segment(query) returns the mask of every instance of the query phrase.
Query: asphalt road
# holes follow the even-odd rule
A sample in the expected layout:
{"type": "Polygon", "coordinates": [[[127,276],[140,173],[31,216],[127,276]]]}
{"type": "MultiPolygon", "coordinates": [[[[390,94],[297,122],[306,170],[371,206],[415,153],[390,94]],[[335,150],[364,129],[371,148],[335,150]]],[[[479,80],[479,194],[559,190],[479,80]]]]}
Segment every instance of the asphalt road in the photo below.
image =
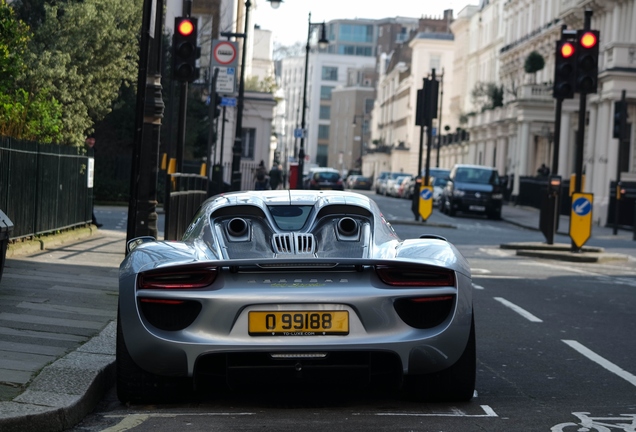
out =
{"type": "MultiPolygon", "coordinates": [[[[393,225],[402,238],[416,237],[425,232],[445,236],[457,246],[471,264],[474,285],[478,358],[477,390],[472,402],[461,404],[421,404],[392,393],[358,392],[353,389],[334,388],[332,392],[316,395],[310,393],[272,396],[258,388],[243,394],[216,394],[190,403],[159,406],[122,406],[116,399],[114,391],[109,391],[97,410],[71,431],[173,431],[179,429],[194,431],[263,431],[345,431],[560,431],[615,430],[634,431],[636,426],[636,269],[635,260],[616,264],[584,264],[524,258],[499,247],[502,242],[543,241],[541,234],[500,221],[492,221],[477,217],[452,218],[435,214],[436,226],[393,225]]],[[[376,197],[387,218],[408,218],[409,205],[392,198],[376,197]]],[[[611,245],[612,238],[603,240],[611,245]]]]}

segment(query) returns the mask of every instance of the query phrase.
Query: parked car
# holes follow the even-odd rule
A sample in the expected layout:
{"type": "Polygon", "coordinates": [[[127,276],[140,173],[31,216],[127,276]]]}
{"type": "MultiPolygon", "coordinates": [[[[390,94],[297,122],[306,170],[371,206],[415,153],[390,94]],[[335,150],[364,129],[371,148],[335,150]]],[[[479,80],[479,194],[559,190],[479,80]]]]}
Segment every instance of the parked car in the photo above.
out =
{"type": "Polygon", "coordinates": [[[386,187],[386,182],[389,177],[392,173],[389,171],[382,171],[376,178],[373,187],[375,191],[376,194],[381,194],[381,190],[382,192],[386,187]]]}
{"type": "Polygon", "coordinates": [[[503,196],[498,173],[495,168],[477,165],[457,164],[451,171],[450,178],[442,192],[439,204],[441,211],[454,217],[457,211],[486,214],[490,219],[500,219],[502,206],[503,196]]]}
{"type": "Polygon", "coordinates": [[[437,235],[401,240],[371,198],[358,193],[336,191],[270,190],[235,192],[214,196],[203,203],[180,241],[159,241],[147,236],[127,241],[127,253],[120,267],[116,347],[117,394],[120,401],[136,403],[171,402],[212,379],[233,389],[258,390],[293,384],[304,389],[326,389],[373,384],[375,379],[401,386],[426,401],[466,401],[472,398],[475,389],[476,349],[470,264],[454,246],[437,235]]]}
{"type": "Polygon", "coordinates": [[[392,172],[387,176],[386,180],[381,183],[380,184],[378,193],[389,197],[394,184],[398,177],[404,176],[407,174],[400,172],[392,172]]]}
{"type": "Polygon", "coordinates": [[[350,189],[366,190],[370,190],[372,185],[372,181],[369,177],[361,175],[350,175],[347,180],[347,188],[350,189]]]}
{"type": "Polygon", "coordinates": [[[316,190],[344,190],[344,183],[339,171],[332,168],[315,168],[310,171],[305,183],[305,189],[316,190]]]}
{"type": "Polygon", "coordinates": [[[404,188],[408,182],[414,176],[408,175],[403,175],[398,177],[395,181],[391,183],[391,188],[388,195],[395,197],[401,198],[404,192],[404,188]]]}
{"type": "Polygon", "coordinates": [[[439,205],[440,198],[443,190],[447,183],[449,179],[446,177],[430,177],[430,183],[433,187],[433,205],[439,205]]]}

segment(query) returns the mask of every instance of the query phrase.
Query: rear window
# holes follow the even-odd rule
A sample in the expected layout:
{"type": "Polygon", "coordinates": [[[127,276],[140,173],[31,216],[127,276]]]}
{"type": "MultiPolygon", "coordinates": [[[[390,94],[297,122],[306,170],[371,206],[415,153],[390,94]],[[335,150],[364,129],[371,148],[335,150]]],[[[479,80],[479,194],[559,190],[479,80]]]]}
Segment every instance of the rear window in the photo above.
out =
{"type": "Polygon", "coordinates": [[[299,230],[304,226],[310,213],[314,206],[292,205],[280,205],[278,206],[267,206],[278,228],[282,230],[299,230]]]}
{"type": "Polygon", "coordinates": [[[336,172],[318,172],[314,174],[314,179],[320,181],[338,181],[340,177],[340,174],[336,172]]]}

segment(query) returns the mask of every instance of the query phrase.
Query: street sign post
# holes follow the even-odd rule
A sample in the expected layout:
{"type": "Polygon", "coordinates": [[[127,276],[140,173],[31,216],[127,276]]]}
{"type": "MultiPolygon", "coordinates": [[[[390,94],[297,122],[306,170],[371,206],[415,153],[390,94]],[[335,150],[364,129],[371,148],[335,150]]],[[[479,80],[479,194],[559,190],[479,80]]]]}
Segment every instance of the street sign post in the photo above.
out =
{"type": "Polygon", "coordinates": [[[425,221],[429,218],[432,213],[433,203],[433,186],[421,186],[419,194],[420,198],[419,203],[419,213],[423,221],[425,221]]]}
{"type": "Polygon", "coordinates": [[[574,244],[580,249],[591,236],[593,208],[593,194],[587,193],[574,193],[572,196],[572,203],[570,221],[570,237],[574,244]]]}

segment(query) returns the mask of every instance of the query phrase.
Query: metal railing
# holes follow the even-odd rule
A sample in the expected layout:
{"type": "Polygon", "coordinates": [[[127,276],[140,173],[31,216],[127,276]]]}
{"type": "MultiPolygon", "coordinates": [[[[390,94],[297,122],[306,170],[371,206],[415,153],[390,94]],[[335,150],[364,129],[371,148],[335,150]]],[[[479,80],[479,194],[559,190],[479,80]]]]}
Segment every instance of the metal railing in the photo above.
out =
{"type": "Polygon", "coordinates": [[[86,225],[92,221],[93,189],[88,187],[89,175],[89,155],[81,154],[82,149],[75,147],[22,141],[7,137],[0,137],[0,207],[14,224],[11,239],[23,238],[86,225]]]}

